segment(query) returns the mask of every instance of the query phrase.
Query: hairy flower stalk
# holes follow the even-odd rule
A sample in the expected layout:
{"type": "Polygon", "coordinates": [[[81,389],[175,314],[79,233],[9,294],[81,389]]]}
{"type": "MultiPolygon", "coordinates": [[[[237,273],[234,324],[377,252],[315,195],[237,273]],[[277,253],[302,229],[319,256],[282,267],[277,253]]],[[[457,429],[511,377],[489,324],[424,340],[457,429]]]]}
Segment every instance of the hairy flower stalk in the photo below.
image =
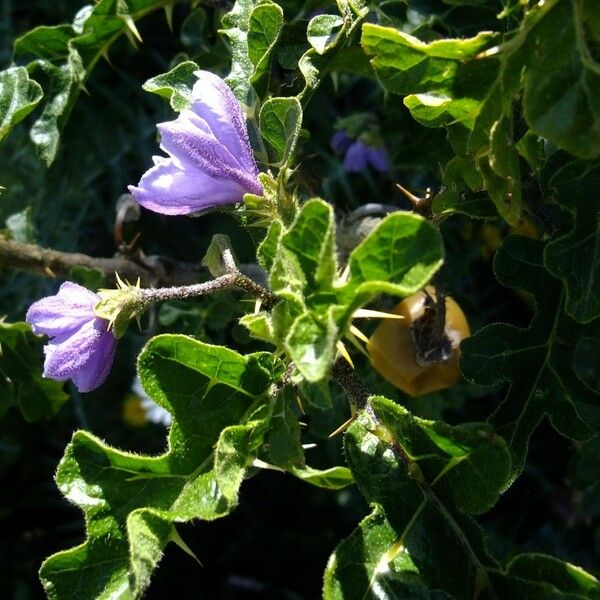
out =
{"type": "Polygon", "coordinates": [[[267,307],[275,306],[276,296],[239,271],[235,270],[210,281],[186,286],[162,288],[143,288],[123,282],[117,275],[118,285],[116,289],[101,290],[96,294],[72,282],[62,284],[57,294],[37,301],[29,308],[26,318],[35,333],[48,335],[51,339],[44,349],[45,354],[44,377],[61,381],[72,379],[79,392],[87,392],[97,388],[104,382],[110,371],[114,357],[117,339],[123,336],[131,318],[139,319],[151,304],[170,300],[183,299],[205,295],[233,287],[241,288],[260,300],[267,307]]]}
{"type": "Polygon", "coordinates": [[[161,137],[161,147],[169,157],[153,157],[155,165],[144,174],[137,186],[129,186],[132,195],[144,207],[156,212],[169,215],[189,214],[224,204],[240,202],[246,193],[261,195],[263,191],[258,178],[258,169],[252,153],[244,116],[241,106],[225,82],[214,74],[204,71],[196,71],[198,79],[192,90],[190,108],[182,111],[176,120],[157,124],[161,137]]]}

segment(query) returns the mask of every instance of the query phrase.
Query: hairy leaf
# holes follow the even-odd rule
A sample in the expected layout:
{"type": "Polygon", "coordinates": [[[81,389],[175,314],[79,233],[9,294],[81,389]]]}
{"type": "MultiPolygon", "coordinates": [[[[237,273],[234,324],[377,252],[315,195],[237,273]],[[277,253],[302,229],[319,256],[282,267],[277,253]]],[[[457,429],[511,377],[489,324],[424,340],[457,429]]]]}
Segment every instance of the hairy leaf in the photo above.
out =
{"type": "Polygon", "coordinates": [[[339,297],[346,303],[364,303],[366,298],[380,293],[407,296],[421,289],[442,264],[443,250],[440,236],[436,228],[426,220],[412,213],[394,212],[383,219],[369,235],[352,252],[349,259],[350,273],[348,283],[339,290],[339,297]]]}
{"type": "Polygon", "coordinates": [[[59,149],[60,136],[86,80],[100,58],[107,53],[110,46],[119,36],[126,33],[132,35],[132,28],[137,32],[134,22],[147,14],[164,6],[165,0],[101,0],[92,6],[86,6],[78,12],[71,25],[43,26],[31,30],[16,40],[14,51],[16,56],[36,56],[27,68],[31,77],[40,83],[44,91],[44,104],[41,116],[36,121],[31,130],[31,138],[44,162],[49,166],[54,160],[59,149]]]}
{"type": "MultiPolygon", "coordinates": [[[[422,435],[418,422],[392,402],[382,398],[373,398],[374,417],[364,412],[346,433],[345,442],[347,460],[358,485],[368,501],[375,506],[375,512],[362,523],[354,534],[340,545],[330,560],[325,578],[325,598],[356,598],[397,597],[472,598],[476,589],[480,593],[493,590],[485,570],[496,566],[485,550],[481,533],[471,519],[457,512],[452,497],[438,491],[438,484],[453,471],[443,472],[444,461],[449,466],[453,458],[432,443],[427,434],[422,435]],[[379,417],[385,413],[386,426],[379,425],[379,417]],[[438,595],[429,596],[427,588],[438,591],[438,595]]],[[[495,443],[491,438],[481,438],[480,444],[495,443]]]]}
{"type": "Polygon", "coordinates": [[[14,125],[25,118],[39,103],[43,95],[41,86],[35,81],[30,79],[27,70],[23,67],[12,67],[0,73],[0,141],[6,137],[14,125]]]}
{"type": "Polygon", "coordinates": [[[179,64],[168,72],[149,79],[143,85],[143,90],[156,94],[169,100],[171,106],[175,111],[179,112],[184,109],[189,108],[192,89],[196,79],[193,73],[199,69],[198,65],[192,61],[186,61],[179,64]]]}
{"type": "Polygon", "coordinates": [[[271,98],[264,103],[261,109],[259,117],[260,133],[267,147],[270,160],[278,167],[288,163],[293,156],[302,122],[302,108],[297,98],[271,98]]]}
{"type": "Polygon", "coordinates": [[[159,457],[140,456],[113,449],[87,432],[77,432],[67,449],[56,476],[57,483],[65,496],[84,511],[88,536],[82,545],[51,557],[42,565],[41,575],[46,591],[51,598],[81,598],[138,597],[148,585],[150,575],[168,541],[174,538],[173,523],[197,518],[212,520],[227,514],[236,505],[238,489],[265,427],[254,409],[270,382],[259,355],[242,356],[231,350],[202,343],[182,335],[162,335],[150,341],[139,358],[139,372],[145,389],[154,400],[172,414],[173,422],[169,435],[169,450],[159,457]]]}

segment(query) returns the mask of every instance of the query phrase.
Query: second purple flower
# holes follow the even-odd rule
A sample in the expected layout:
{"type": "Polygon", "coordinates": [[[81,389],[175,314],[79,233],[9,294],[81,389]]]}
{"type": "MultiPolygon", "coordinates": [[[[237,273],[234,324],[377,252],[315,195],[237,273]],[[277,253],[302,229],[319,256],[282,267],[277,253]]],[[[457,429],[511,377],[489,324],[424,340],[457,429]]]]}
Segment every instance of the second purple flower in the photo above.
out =
{"type": "Polygon", "coordinates": [[[171,215],[188,214],[223,204],[240,202],[246,193],[262,195],[262,188],[258,180],[258,169],[252,153],[243,112],[239,103],[225,82],[217,76],[207,71],[196,71],[198,79],[193,88],[191,98],[191,107],[182,111],[176,120],[157,125],[161,135],[161,148],[170,156],[166,157],[154,157],[155,165],[144,174],[137,186],[128,186],[131,193],[142,206],[159,213],[171,215]]]}

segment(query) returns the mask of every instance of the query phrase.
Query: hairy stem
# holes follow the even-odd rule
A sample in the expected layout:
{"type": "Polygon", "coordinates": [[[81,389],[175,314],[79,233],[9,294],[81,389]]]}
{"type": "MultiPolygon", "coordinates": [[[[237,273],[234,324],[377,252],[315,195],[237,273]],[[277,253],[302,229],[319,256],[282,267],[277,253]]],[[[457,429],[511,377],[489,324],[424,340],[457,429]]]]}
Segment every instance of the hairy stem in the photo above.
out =
{"type": "Polygon", "coordinates": [[[178,299],[186,299],[206,295],[234,287],[240,288],[246,291],[255,297],[261,299],[267,308],[273,307],[277,301],[276,296],[266,289],[245,275],[236,270],[206,282],[184,286],[142,289],[141,292],[145,301],[152,302],[160,302],[178,299]]]}

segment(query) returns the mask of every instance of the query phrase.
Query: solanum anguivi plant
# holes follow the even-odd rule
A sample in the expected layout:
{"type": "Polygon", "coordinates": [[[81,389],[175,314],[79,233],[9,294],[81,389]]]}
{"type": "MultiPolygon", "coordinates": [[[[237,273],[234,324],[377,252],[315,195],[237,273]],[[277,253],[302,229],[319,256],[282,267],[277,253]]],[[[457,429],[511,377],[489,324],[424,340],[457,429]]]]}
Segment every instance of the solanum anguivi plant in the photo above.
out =
{"type": "MultiPolygon", "coordinates": [[[[1,472],[8,490],[35,498],[34,477],[19,465],[50,463],[59,492],[84,515],[85,525],[48,526],[39,575],[47,596],[55,600],[203,594],[207,597],[246,597],[250,588],[266,597],[499,599],[600,598],[597,546],[600,400],[597,354],[600,347],[600,10],[594,0],[483,0],[288,2],[241,0],[228,4],[157,0],[99,0],[62,26],[28,22],[15,39],[11,58],[0,76],[0,151],[9,150],[0,170],[6,225],[0,240],[1,266],[38,273],[35,278],[7,278],[6,320],[0,322],[0,429],[10,435],[15,461],[1,472]],[[275,501],[286,525],[239,526],[237,520],[275,501]],[[62,456],[43,461],[38,441],[59,430],[62,456]],[[306,545],[307,526],[292,511],[299,497],[316,530],[306,545]],[[155,405],[168,414],[161,426],[147,425],[146,408],[155,405]]],[[[7,594],[32,585],[15,550],[7,594]]],[[[20,499],[0,496],[9,516],[20,499]]],[[[10,536],[18,550],[31,535],[10,536]]]]}

